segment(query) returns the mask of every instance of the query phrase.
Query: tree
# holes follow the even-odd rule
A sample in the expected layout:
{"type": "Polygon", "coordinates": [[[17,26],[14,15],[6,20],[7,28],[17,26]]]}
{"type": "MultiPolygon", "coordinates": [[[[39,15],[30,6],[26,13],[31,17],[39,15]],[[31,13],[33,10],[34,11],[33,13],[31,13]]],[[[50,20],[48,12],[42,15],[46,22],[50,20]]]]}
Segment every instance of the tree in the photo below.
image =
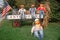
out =
{"type": "Polygon", "coordinates": [[[54,0],[50,0],[51,6],[50,4],[51,8],[51,15],[50,13],[51,17],[51,20],[54,21],[59,21],[60,19],[60,3],[58,1],[54,0]]]}
{"type": "Polygon", "coordinates": [[[14,6],[16,7],[16,1],[14,0],[7,0],[7,1],[11,7],[15,7],[14,6]]]}

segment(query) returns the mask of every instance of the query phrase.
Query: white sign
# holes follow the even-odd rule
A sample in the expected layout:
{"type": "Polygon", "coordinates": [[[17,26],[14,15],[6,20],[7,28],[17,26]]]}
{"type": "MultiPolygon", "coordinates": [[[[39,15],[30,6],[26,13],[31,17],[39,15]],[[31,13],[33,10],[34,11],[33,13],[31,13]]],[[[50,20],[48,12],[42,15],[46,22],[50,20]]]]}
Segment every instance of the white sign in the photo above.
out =
{"type": "Polygon", "coordinates": [[[20,16],[21,15],[7,15],[7,19],[21,19],[20,16]]]}
{"type": "Polygon", "coordinates": [[[26,19],[32,19],[31,15],[26,15],[26,19]]]}
{"type": "Polygon", "coordinates": [[[39,18],[39,14],[36,14],[36,18],[39,18]]]}
{"type": "MultiPolygon", "coordinates": [[[[21,19],[21,16],[19,15],[7,15],[7,19],[21,19]]],[[[24,18],[28,19],[32,19],[32,16],[29,14],[24,16],[26,17],[24,18]]],[[[36,14],[36,18],[39,18],[39,14],[36,14]]]]}

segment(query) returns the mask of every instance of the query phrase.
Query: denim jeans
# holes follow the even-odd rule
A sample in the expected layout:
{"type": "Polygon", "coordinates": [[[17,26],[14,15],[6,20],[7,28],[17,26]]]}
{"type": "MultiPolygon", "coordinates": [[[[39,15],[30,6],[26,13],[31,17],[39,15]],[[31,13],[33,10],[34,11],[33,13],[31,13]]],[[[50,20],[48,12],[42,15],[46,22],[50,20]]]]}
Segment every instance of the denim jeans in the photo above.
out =
{"type": "Polygon", "coordinates": [[[43,19],[45,15],[44,11],[42,10],[40,10],[40,15],[39,13],[40,19],[43,19]]]}
{"type": "Polygon", "coordinates": [[[39,40],[43,40],[44,36],[43,30],[38,30],[40,31],[35,30],[37,31],[34,31],[35,38],[36,36],[39,40]]]}
{"type": "Polygon", "coordinates": [[[25,19],[25,14],[24,13],[20,13],[21,19],[25,19]]]}
{"type": "Polygon", "coordinates": [[[35,19],[36,17],[35,11],[34,13],[31,13],[32,19],[35,19]]]}

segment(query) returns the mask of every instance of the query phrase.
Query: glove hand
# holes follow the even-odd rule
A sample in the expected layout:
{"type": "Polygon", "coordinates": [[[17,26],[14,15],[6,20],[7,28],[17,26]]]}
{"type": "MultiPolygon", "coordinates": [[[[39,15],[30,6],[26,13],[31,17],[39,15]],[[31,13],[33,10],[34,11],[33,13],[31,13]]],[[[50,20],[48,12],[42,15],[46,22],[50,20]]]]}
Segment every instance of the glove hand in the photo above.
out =
{"type": "Polygon", "coordinates": [[[33,31],[31,31],[31,36],[33,33],[33,31]]]}

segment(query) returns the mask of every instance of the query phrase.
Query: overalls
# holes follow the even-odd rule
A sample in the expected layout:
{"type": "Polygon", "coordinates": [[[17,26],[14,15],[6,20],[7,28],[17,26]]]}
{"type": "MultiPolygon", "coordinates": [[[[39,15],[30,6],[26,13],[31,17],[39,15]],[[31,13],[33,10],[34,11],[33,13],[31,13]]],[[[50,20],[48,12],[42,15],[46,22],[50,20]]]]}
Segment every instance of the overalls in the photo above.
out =
{"type": "Polygon", "coordinates": [[[34,19],[36,18],[36,13],[35,15],[36,11],[36,8],[30,8],[30,10],[29,10],[31,14],[33,20],[34,19]]]}
{"type": "Polygon", "coordinates": [[[21,19],[25,19],[25,15],[24,10],[21,10],[20,13],[21,19]]]}

